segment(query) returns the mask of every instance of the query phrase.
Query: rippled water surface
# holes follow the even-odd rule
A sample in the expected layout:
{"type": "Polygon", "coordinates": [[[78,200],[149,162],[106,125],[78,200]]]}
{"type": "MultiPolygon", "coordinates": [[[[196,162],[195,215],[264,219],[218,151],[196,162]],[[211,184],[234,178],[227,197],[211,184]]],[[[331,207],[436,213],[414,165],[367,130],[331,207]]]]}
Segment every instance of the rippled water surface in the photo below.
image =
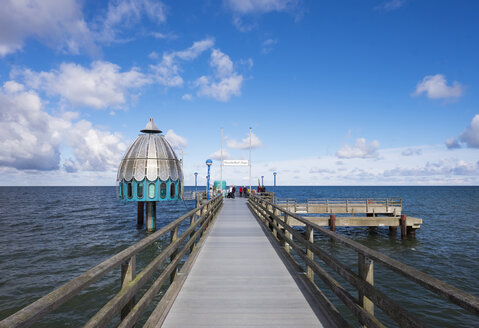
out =
{"type": "MultiPolygon", "coordinates": [[[[0,319],[4,318],[146,236],[146,232],[136,226],[136,203],[123,203],[116,200],[114,187],[0,187],[0,243],[0,319]]],[[[338,228],[338,232],[479,297],[479,187],[277,187],[277,196],[295,198],[299,201],[321,197],[402,197],[406,215],[423,218],[424,222],[416,237],[403,240],[389,237],[387,229],[347,228],[338,228]]],[[[430,292],[375,264],[375,284],[383,291],[433,327],[479,327],[478,318],[457,307],[434,297],[430,292]]],[[[40,322],[38,327],[79,327],[107,301],[119,289],[119,272],[114,271],[40,322]]],[[[158,205],[158,224],[162,226],[193,208],[193,203],[179,201],[158,205]]],[[[355,253],[334,244],[318,235],[316,242],[354,268],[357,261],[355,253]]],[[[148,259],[159,252],[163,245],[160,241],[144,252],[138,260],[138,267],[144,266],[148,259]]],[[[325,287],[326,293],[340,309],[347,311],[325,287]]],[[[377,314],[383,319],[378,309],[377,314]]]]}

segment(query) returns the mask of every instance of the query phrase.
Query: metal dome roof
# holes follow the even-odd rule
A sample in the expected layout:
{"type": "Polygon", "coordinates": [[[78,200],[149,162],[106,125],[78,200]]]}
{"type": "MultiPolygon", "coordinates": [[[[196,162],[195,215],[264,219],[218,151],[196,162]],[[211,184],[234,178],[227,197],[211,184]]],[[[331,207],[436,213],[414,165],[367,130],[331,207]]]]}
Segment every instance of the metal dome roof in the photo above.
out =
{"type": "Polygon", "coordinates": [[[154,181],[159,178],[164,181],[170,179],[174,181],[181,180],[183,176],[181,164],[171,146],[164,136],[159,134],[160,132],[151,118],[145,129],[141,130],[144,134],[139,135],[126,152],[121,162],[118,170],[117,181],[123,180],[129,181],[133,178],[138,181],[142,180],[146,177],[149,181],[154,181]]]}

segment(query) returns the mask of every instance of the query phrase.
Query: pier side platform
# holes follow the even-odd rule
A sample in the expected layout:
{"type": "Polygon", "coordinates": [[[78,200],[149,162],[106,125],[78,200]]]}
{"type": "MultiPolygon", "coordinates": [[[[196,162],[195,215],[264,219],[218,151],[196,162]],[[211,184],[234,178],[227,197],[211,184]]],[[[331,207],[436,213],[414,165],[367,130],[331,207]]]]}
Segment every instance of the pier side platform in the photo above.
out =
{"type": "Polygon", "coordinates": [[[215,223],[178,295],[164,321],[158,323],[155,327],[318,327],[327,327],[332,325],[326,313],[312,308],[300,285],[283,262],[277,251],[247,206],[247,199],[238,198],[233,200],[225,199],[223,207],[220,211],[215,223]]]}

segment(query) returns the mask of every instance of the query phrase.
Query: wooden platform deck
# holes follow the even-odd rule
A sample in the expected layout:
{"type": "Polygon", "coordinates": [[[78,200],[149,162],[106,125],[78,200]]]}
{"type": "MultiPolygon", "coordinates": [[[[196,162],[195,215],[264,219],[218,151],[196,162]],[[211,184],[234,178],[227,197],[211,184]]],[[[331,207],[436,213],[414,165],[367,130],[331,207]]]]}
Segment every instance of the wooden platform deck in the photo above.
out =
{"type": "Polygon", "coordinates": [[[248,208],[245,199],[238,198],[234,200],[225,199],[223,207],[220,211],[211,231],[163,324],[156,327],[321,327],[330,325],[329,321],[317,309],[313,310],[301,290],[300,285],[287,268],[279,256],[275,245],[270,242],[263,230],[248,208]]]}

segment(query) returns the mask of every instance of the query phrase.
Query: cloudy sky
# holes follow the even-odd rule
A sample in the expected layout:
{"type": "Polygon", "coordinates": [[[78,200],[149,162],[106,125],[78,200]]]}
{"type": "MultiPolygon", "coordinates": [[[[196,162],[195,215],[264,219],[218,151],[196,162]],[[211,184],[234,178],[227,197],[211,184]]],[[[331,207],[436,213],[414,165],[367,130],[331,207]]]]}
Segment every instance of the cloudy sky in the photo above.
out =
{"type": "MultiPolygon", "coordinates": [[[[194,171],[200,172],[199,184],[204,184],[207,158],[213,158],[212,176],[219,179],[220,128],[224,129],[224,154],[229,159],[248,159],[248,127],[253,131],[253,181],[264,174],[266,184],[272,184],[272,172],[277,171],[279,185],[479,185],[479,38],[478,1],[378,0],[356,1],[268,0],[169,1],[165,0],[3,0],[0,16],[0,185],[114,185],[118,165],[124,152],[151,116],[183,158],[186,184],[194,184],[194,171]]],[[[248,168],[227,167],[222,172],[228,183],[248,184],[248,168]]]]}

